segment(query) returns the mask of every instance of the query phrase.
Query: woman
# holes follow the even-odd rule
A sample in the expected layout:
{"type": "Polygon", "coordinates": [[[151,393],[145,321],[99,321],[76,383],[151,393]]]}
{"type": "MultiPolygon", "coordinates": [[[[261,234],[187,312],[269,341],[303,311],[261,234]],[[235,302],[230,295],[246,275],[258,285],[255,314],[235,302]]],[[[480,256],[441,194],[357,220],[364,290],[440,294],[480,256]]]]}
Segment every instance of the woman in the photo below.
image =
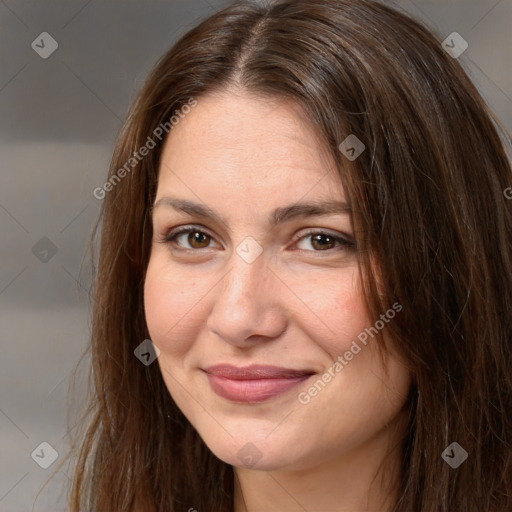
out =
{"type": "Polygon", "coordinates": [[[233,3],[204,21],[181,38],[154,68],[137,98],[118,140],[108,179],[94,194],[103,200],[99,262],[96,277],[92,341],[94,388],[90,409],[91,421],[80,449],[71,497],[72,511],[351,511],[407,512],[456,511],[503,512],[512,510],[511,408],[512,207],[503,192],[512,182],[511,168],[491,114],[459,64],[427,29],[400,12],[370,0],[286,0],[265,4],[258,2],[233,3]]]}

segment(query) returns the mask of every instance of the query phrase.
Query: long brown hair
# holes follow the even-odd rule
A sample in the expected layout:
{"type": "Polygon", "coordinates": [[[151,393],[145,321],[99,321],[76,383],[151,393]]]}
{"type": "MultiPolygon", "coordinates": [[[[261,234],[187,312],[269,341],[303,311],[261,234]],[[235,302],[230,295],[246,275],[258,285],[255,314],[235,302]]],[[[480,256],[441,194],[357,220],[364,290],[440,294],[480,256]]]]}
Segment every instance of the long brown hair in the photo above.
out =
{"type": "Polygon", "coordinates": [[[235,86],[259,96],[291,99],[301,106],[333,158],[352,207],[366,301],[373,318],[397,301],[404,307],[386,330],[411,369],[413,384],[408,404],[410,420],[404,444],[403,472],[395,512],[512,511],[512,349],[512,261],[512,204],[502,192],[512,185],[512,172],[498,124],[459,63],[442,48],[440,37],[401,12],[371,0],[287,0],[274,2],[239,2],[228,5],[185,34],[157,63],[133,104],[115,149],[94,239],[101,224],[100,258],[94,272],[94,296],[92,326],[92,391],[86,430],[76,443],[77,457],[70,502],[72,512],[152,511],[175,512],[192,508],[207,512],[231,512],[233,507],[234,469],[212,454],[170,397],[157,364],[143,365],[134,355],[135,348],[149,336],[144,316],[143,287],[151,247],[152,229],[150,210],[156,191],[161,150],[165,137],[131,168],[125,164],[171,116],[194,98],[200,104],[203,93],[235,86]],[[453,470],[440,455],[454,440],[466,450],[469,459],[453,470]],[[338,147],[352,133],[366,145],[365,151],[351,163],[338,147]]]}

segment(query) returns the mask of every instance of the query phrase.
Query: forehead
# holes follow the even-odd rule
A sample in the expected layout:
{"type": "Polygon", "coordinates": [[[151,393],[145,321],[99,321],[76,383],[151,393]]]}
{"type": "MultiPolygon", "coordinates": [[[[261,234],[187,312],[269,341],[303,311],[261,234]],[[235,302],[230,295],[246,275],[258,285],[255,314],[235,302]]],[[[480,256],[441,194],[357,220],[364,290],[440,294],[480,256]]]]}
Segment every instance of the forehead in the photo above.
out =
{"type": "Polygon", "coordinates": [[[196,106],[180,120],[171,132],[165,143],[159,170],[159,192],[165,188],[182,188],[188,184],[196,190],[221,190],[225,193],[238,192],[270,194],[277,189],[287,195],[308,194],[318,197],[344,199],[340,179],[336,171],[336,165],[316,132],[298,105],[280,98],[256,96],[241,92],[224,91],[198,97],[196,106]]]}

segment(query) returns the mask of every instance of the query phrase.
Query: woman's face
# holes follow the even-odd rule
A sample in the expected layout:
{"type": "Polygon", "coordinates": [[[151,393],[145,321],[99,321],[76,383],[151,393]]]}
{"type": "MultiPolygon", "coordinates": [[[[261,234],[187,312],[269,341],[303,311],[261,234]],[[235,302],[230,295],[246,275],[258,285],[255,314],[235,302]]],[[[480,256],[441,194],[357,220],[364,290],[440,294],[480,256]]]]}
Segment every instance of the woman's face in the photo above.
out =
{"type": "Polygon", "coordinates": [[[221,95],[200,97],[196,106],[173,129],[163,151],[153,217],[154,238],[145,284],[145,313],[151,339],[160,351],[158,362],[167,387],[174,400],[214,454],[231,465],[259,469],[305,468],[384,443],[389,426],[403,408],[410,385],[409,372],[392,353],[386,368],[381,365],[374,335],[399,314],[400,307],[382,314],[377,326],[368,316],[363,299],[350,213],[343,204],[346,198],[333,162],[322,152],[311,126],[287,103],[226,92],[221,95]],[[180,226],[191,229],[169,240],[180,226]]]}

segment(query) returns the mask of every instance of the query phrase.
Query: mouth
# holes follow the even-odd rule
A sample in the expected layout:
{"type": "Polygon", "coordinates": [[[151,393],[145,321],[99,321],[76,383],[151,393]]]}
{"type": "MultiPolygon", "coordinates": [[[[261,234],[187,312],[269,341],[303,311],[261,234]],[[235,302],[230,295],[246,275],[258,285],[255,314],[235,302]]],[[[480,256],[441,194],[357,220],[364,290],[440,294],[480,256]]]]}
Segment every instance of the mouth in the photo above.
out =
{"type": "Polygon", "coordinates": [[[253,365],[245,367],[239,367],[223,364],[209,367],[203,370],[207,375],[212,390],[218,395],[228,400],[241,403],[259,403],[286,392],[303,382],[316,373],[309,370],[299,370],[267,365],[253,365]]]}

